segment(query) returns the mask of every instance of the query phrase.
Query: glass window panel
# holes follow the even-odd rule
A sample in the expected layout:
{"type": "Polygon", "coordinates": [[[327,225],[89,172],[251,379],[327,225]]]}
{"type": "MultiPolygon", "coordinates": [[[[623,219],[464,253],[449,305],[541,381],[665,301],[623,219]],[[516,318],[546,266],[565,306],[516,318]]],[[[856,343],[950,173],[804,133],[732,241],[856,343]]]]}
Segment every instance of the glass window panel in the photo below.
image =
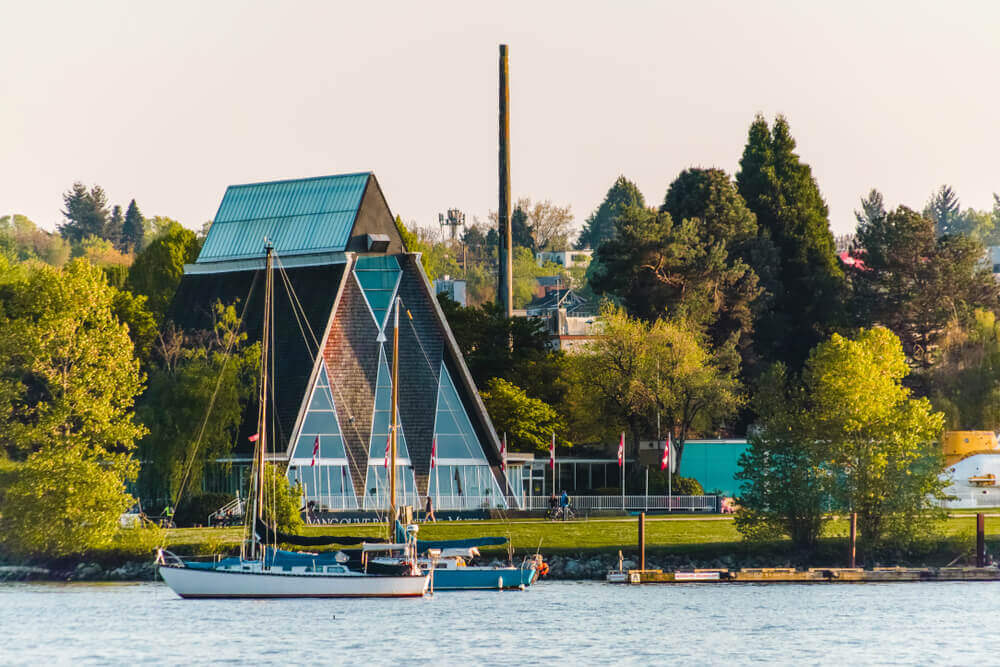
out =
{"type": "Polygon", "coordinates": [[[464,407],[459,398],[447,368],[442,365],[440,374],[435,423],[435,435],[438,440],[438,455],[442,458],[458,458],[467,459],[481,464],[486,462],[481,445],[475,433],[464,407]]]}
{"type": "MultiPolygon", "coordinates": [[[[377,461],[380,465],[384,460],[387,439],[390,428],[391,398],[391,377],[385,355],[384,348],[380,346],[379,355],[379,367],[377,375],[373,417],[369,449],[369,462],[374,465],[377,461]]],[[[405,458],[409,457],[404,431],[397,412],[398,437],[397,448],[397,456],[405,458]]]]}
{"type": "Polygon", "coordinates": [[[319,386],[314,394],[309,407],[310,410],[320,410],[333,411],[333,405],[328,393],[328,388],[319,386]]]}
{"type": "Polygon", "coordinates": [[[334,412],[331,411],[327,412],[309,412],[304,420],[301,432],[304,434],[336,434],[340,431],[337,426],[337,421],[334,412]]]}

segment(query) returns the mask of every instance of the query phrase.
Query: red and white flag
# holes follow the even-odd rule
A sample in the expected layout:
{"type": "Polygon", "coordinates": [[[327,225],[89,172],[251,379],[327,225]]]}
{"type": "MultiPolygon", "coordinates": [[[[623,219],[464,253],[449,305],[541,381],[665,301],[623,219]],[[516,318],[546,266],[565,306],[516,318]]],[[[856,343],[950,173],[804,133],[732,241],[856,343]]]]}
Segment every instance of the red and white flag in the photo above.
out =
{"type": "MultiPolygon", "coordinates": [[[[668,437],[665,443],[665,447],[661,461],[661,471],[666,470],[670,467],[671,457],[671,435],[668,431],[668,437]]],[[[672,469],[670,472],[672,473],[672,469]]]]}
{"type": "Polygon", "coordinates": [[[254,435],[249,436],[248,440],[251,442],[257,442],[259,438],[259,433],[252,434],[254,435]]]}
{"type": "Polygon", "coordinates": [[[550,447],[550,457],[549,464],[551,469],[554,470],[555,466],[555,450],[556,446],[555,439],[555,435],[553,431],[552,435],[552,439],[550,447]]]}
{"type": "Polygon", "coordinates": [[[504,432],[503,437],[501,444],[501,470],[505,472],[507,469],[507,451],[506,432],[504,432]]]}
{"type": "Polygon", "coordinates": [[[431,470],[435,469],[437,463],[436,440],[435,436],[432,441],[432,446],[430,464],[430,468],[431,470]]]}
{"type": "Polygon", "coordinates": [[[385,450],[384,461],[384,468],[387,469],[389,464],[389,454],[391,439],[391,435],[387,437],[387,441],[385,450]]]}
{"type": "Polygon", "coordinates": [[[317,435],[314,442],[314,445],[312,454],[311,467],[316,465],[317,459],[319,455],[320,445],[320,440],[319,435],[317,435]]]}
{"type": "Polygon", "coordinates": [[[618,465],[622,468],[624,461],[625,435],[622,431],[620,438],[617,455],[618,457],[618,465]]]}

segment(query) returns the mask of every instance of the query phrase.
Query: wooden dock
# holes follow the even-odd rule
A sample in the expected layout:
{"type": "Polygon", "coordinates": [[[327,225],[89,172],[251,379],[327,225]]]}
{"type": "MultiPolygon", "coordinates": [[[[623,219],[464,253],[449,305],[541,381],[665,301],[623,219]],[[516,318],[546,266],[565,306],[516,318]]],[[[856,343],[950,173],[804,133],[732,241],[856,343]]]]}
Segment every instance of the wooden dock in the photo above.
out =
{"type": "Polygon", "coordinates": [[[664,572],[660,570],[629,570],[625,579],[627,584],[720,583],[870,583],[948,581],[1000,581],[1000,570],[996,567],[953,567],[931,568],[883,567],[869,570],[858,568],[810,568],[806,571],[792,568],[744,568],[737,570],[715,569],[699,569],[687,571],[664,572]]]}

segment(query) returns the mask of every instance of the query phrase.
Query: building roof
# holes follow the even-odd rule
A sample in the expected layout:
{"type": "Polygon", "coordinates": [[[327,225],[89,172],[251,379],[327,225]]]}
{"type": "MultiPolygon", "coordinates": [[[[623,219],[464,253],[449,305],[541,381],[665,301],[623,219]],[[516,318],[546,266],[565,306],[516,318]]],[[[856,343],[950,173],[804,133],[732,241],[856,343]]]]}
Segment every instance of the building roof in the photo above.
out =
{"type": "Polygon", "coordinates": [[[224,196],[197,261],[201,263],[260,257],[265,237],[271,241],[279,255],[287,256],[346,250],[368,183],[374,177],[368,172],[311,178],[230,186],[224,196]]]}

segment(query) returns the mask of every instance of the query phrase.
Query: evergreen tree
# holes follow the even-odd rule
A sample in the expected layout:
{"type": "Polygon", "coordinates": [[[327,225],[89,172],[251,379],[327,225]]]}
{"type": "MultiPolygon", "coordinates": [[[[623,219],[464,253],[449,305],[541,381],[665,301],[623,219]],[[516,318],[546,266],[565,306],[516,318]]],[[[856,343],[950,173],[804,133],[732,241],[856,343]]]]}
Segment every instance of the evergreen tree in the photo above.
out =
{"type": "Polygon", "coordinates": [[[115,249],[123,250],[122,242],[123,222],[122,211],[120,205],[115,205],[112,210],[110,218],[109,218],[105,229],[104,238],[111,242],[115,249]]]}
{"type": "Polygon", "coordinates": [[[95,185],[88,191],[85,185],[80,182],[75,182],[70,190],[63,194],[65,209],[62,213],[66,219],[66,223],[58,227],[60,234],[68,241],[72,243],[78,243],[89,236],[105,238],[108,215],[106,195],[100,185],[95,185]]]}
{"type": "Polygon", "coordinates": [[[869,192],[868,196],[861,199],[861,211],[855,211],[855,216],[859,226],[862,227],[876,225],[886,217],[886,211],[882,194],[877,190],[873,188],[869,192]]]}
{"type": "Polygon", "coordinates": [[[842,321],[844,277],[835,253],[835,245],[828,221],[828,210],[809,166],[800,161],[786,120],[779,116],[770,130],[763,116],[758,115],[752,123],[736,179],[738,190],[757,219],[760,234],[770,238],[776,249],[776,267],[753,264],[761,275],[774,270],[774,285],[768,285],[774,296],[773,307],[757,322],[757,347],[768,360],[786,362],[791,369],[799,368],[809,352],[828,332],[842,321]]]}
{"type": "Polygon", "coordinates": [[[523,207],[517,206],[511,215],[511,239],[513,247],[524,247],[534,252],[536,248],[531,226],[528,223],[528,213],[523,207]]]}
{"type": "Polygon", "coordinates": [[[121,247],[123,251],[129,251],[138,252],[143,248],[144,226],[144,219],[136,204],[135,199],[132,199],[128,206],[122,226],[121,237],[121,247]]]}
{"type": "Polygon", "coordinates": [[[923,212],[924,216],[928,218],[934,223],[936,234],[940,236],[961,233],[962,221],[959,200],[951,187],[943,184],[930,198],[923,212]]]}
{"type": "Polygon", "coordinates": [[[624,176],[620,176],[609,190],[603,202],[586,221],[575,246],[579,249],[591,248],[596,250],[603,242],[613,237],[615,233],[615,221],[622,211],[631,206],[645,208],[646,204],[643,196],[634,183],[628,181],[624,176]]]}

